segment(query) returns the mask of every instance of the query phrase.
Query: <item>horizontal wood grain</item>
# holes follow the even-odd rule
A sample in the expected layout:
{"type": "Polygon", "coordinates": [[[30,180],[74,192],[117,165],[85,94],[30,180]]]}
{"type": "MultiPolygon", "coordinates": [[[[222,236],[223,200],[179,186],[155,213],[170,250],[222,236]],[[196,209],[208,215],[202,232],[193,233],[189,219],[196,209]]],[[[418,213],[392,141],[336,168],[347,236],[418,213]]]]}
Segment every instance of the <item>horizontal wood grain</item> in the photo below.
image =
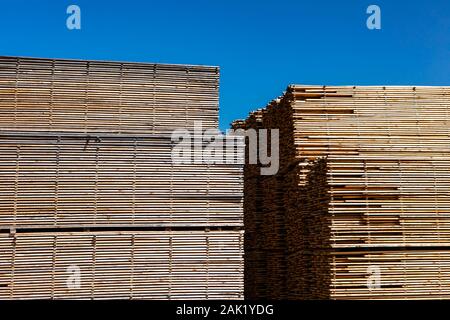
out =
{"type": "Polygon", "coordinates": [[[234,122],[236,127],[280,129],[280,169],[276,177],[269,178],[258,176],[258,165],[245,165],[244,223],[247,232],[245,251],[250,260],[245,270],[246,296],[251,297],[306,299],[390,299],[407,298],[415,299],[448,298],[449,282],[446,273],[450,248],[450,109],[450,87],[374,86],[317,86],[293,85],[288,87],[284,95],[268,104],[266,108],[251,113],[246,121],[234,122]],[[381,271],[381,288],[371,290],[366,284],[370,276],[368,267],[379,267],[381,271]],[[277,256],[276,262],[271,262],[273,256],[277,256]]]}
{"type": "MultiPolygon", "coordinates": [[[[53,135],[27,136],[5,135],[0,134],[0,218],[0,228],[49,227],[80,227],[127,225],[134,226],[150,225],[159,226],[242,226],[242,164],[212,164],[204,163],[174,164],[171,157],[172,145],[170,138],[104,136],[98,135],[93,139],[61,134],[57,136],[53,135]]],[[[230,151],[231,155],[235,156],[235,151],[230,151]]]]}
{"type": "MultiPolygon", "coordinates": [[[[143,63],[0,57],[0,299],[243,299],[243,232],[242,227],[243,167],[239,151],[244,145],[238,138],[235,150],[223,150],[224,161],[177,164],[172,159],[171,134],[175,128],[192,131],[195,122],[200,121],[203,129],[218,129],[219,67],[143,63]],[[67,282],[72,274],[68,267],[77,267],[80,271],[80,287],[70,287],[67,282]]],[[[198,151],[193,150],[192,156],[199,156],[198,151]]]]}
{"type": "Polygon", "coordinates": [[[243,231],[126,231],[116,232],[66,232],[18,233],[13,237],[6,234],[0,234],[0,299],[7,299],[240,299],[243,288],[243,245],[243,231]],[[73,285],[69,278],[75,274],[69,270],[75,267],[79,268],[80,274],[79,286],[73,285]]]}
{"type": "Polygon", "coordinates": [[[201,121],[204,128],[218,128],[218,87],[219,67],[139,63],[25,58],[17,57],[0,57],[0,128],[22,131],[66,131],[90,133],[94,132],[139,133],[153,133],[168,132],[177,128],[192,128],[194,121],[201,121]]]}

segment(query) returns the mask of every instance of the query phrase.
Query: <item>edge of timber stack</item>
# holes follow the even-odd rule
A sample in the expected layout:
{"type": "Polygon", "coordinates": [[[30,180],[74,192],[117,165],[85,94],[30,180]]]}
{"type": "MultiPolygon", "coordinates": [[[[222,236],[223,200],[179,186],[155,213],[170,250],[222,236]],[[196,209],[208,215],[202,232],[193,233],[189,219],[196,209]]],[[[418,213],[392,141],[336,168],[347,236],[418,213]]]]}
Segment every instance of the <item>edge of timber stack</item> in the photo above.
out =
{"type": "MultiPolygon", "coordinates": [[[[243,299],[244,248],[243,237],[243,163],[178,163],[172,160],[172,131],[176,129],[192,130],[198,120],[204,129],[218,129],[218,89],[219,71],[218,67],[141,63],[0,57],[0,299],[243,299]]],[[[232,157],[241,157],[244,141],[237,139],[232,157]]]]}
{"type": "Polygon", "coordinates": [[[245,239],[256,239],[245,244],[246,255],[253,257],[245,268],[245,294],[247,298],[331,299],[450,299],[450,179],[450,87],[376,86],[322,86],[290,85],[282,97],[270,103],[266,108],[251,114],[247,120],[235,122],[234,127],[254,127],[256,113],[259,128],[276,128],[280,130],[280,171],[272,178],[255,175],[257,165],[245,165],[245,178],[244,217],[246,232],[245,239]],[[272,250],[274,245],[282,246],[280,242],[284,242],[287,269],[280,265],[274,274],[268,267],[275,254],[272,250]],[[273,226],[275,221],[280,221],[279,236],[257,231],[258,226],[273,226]],[[285,195],[282,209],[272,202],[273,194],[285,195]],[[276,220],[266,212],[276,212],[276,220]],[[261,253],[256,259],[256,251],[261,253]]]}

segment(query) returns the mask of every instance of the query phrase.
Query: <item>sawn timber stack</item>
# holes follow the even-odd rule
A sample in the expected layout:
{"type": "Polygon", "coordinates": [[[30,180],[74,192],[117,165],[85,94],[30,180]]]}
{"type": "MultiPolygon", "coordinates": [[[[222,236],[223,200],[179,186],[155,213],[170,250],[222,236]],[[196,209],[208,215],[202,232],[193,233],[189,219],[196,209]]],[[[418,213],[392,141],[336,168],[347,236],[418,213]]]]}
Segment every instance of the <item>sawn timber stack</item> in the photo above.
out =
{"type": "MultiPolygon", "coordinates": [[[[243,234],[242,225],[243,169],[241,163],[174,162],[170,154],[175,143],[170,134],[177,129],[192,131],[198,122],[205,129],[218,129],[218,85],[219,71],[217,67],[139,63],[0,57],[0,299],[238,299],[243,297],[243,234]]],[[[231,156],[238,158],[243,145],[237,138],[237,145],[231,156]]]]}
{"type": "MultiPolygon", "coordinates": [[[[288,87],[285,94],[260,111],[260,128],[280,129],[280,169],[269,185],[261,186],[267,178],[256,175],[251,179],[245,179],[245,189],[257,194],[274,193],[273,189],[284,195],[284,208],[272,207],[261,210],[246,195],[244,207],[247,238],[257,237],[257,245],[245,244],[246,252],[259,252],[263,255],[246,268],[245,288],[247,297],[283,298],[276,287],[282,285],[289,299],[431,299],[450,298],[450,141],[450,87],[374,86],[313,86],[293,85],[288,87]],[[274,241],[281,241],[269,234],[253,231],[255,225],[273,225],[273,219],[265,213],[271,211],[281,215],[275,221],[284,221],[287,272],[281,265],[276,272],[267,272],[274,241]],[[263,279],[253,279],[261,275],[268,275],[263,279]]],[[[250,126],[254,117],[253,113],[248,120],[234,125],[250,126]]],[[[250,170],[258,171],[246,164],[245,178],[250,170]]],[[[260,205],[270,203],[263,199],[260,205]]]]}

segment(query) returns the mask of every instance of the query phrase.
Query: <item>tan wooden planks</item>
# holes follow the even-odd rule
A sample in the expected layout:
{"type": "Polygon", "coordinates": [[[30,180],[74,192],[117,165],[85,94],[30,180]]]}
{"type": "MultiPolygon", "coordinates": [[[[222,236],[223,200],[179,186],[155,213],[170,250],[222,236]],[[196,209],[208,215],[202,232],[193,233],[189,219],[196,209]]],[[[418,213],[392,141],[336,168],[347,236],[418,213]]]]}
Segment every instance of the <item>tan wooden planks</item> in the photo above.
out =
{"type": "MultiPolygon", "coordinates": [[[[449,174],[450,170],[450,87],[366,86],[312,86],[294,85],[288,87],[284,95],[259,112],[261,127],[280,129],[280,170],[276,178],[261,188],[266,178],[255,176],[254,180],[246,179],[244,189],[261,195],[262,203],[270,207],[259,210],[246,196],[244,205],[246,225],[273,225],[274,221],[285,221],[287,256],[287,276],[289,280],[285,287],[290,298],[372,299],[418,298],[448,298],[448,280],[445,275],[448,255],[450,251],[450,200],[449,174]],[[380,269],[381,287],[373,289],[367,285],[373,267],[380,269]],[[266,199],[274,196],[275,192],[284,193],[284,207],[280,208],[266,199]]],[[[250,227],[260,246],[254,244],[248,251],[260,250],[262,256],[252,266],[255,275],[268,273],[268,262],[274,254],[268,248],[278,241],[273,235],[256,232],[250,227]]],[[[266,292],[246,288],[252,295],[276,298],[282,297],[275,288],[281,284],[270,272],[265,283],[266,292]]],[[[243,125],[254,122],[252,114],[243,125]]],[[[246,285],[257,287],[246,278],[246,285]]],[[[245,175],[253,169],[247,164],[245,175]]],[[[278,273],[286,272],[279,266],[278,273]]]]}
{"type": "MultiPolygon", "coordinates": [[[[218,67],[119,62],[0,57],[0,299],[241,299],[243,295],[242,164],[235,162],[177,164],[172,161],[171,132],[176,129],[192,130],[196,121],[200,121],[203,129],[218,129],[218,87],[219,71],[218,67]],[[67,267],[80,268],[81,286],[73,289],[68,283],[71,274],[67,267]]],[[[242,157],[236,150],[232,157],[242,157]]]]}
{"type": "Polygon", "coordinates": [[[0,127],[20,131],[66,131],[78,132],[155,133],[168,132],[177,128],[193,128],[193,121],[202,121],[203,126],[209,128],[218,128],[218,87],[219,71],[218,67],[140,63],[25,58],[15,57],[0,57],[0,127]]]}
{"type": "Polygon", "coordinates": [[[64,134],[55,135],[27,136],[0,134],[0,228],[19,228],[114,226],[242,226],[242,164],[214,164],[202,163],[182,164],[172,163],[170,138],[161,136],[131,137],[117,135],[89,137],[64,134]]]}
{"type": "Polygon", "coordinates": [[[240,299],[243,288],[243,246],[242,231],[93,231],[91,232],[56,232],[18,233],[13,237],[7,234],[0,234],[0,299],[191,299],[240,299]],[[79,282],[73,282],[74,268],[79,270],[79,282]]]}

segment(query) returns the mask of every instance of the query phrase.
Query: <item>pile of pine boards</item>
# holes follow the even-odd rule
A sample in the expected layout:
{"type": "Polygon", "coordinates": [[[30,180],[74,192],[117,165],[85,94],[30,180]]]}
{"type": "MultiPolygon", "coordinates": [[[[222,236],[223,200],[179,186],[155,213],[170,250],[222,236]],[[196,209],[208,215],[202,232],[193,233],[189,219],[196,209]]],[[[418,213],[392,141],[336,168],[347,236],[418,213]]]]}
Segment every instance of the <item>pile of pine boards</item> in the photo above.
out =
{"type": "Polygon", "coordinates": [[[0,299],[27,299],[31,297],[35,299],[176,299],[235,299],[239,297],[237,292],[243,291],[241,277],[243,266],[242,254],[243,250],[242,231],[204,231],[119,231],[59,232],[17,233],[14,238],[6,234],[0,234],[0,244],[2,251],[0,262],[0,299]],[[73,280],[74,270],[79,274],[79,285],[73,280]]]}
{"type": "MultiPolygon", "coordinates": [[[[285,221],[285,239],[288,281],[280,282],[291,299],[320,298],[331,299],[410,299],[449,298],[450,275],[447,271],[450,263],[450,87],[410,87],[302,86],[294,85],[289,87],[284,95],[259,111],[261,127],[280,129],[280,171],[264,189],[278,189],[284,196],[283,208],[264,200],[260,203],[271,206],[257,212],[244,203],[245,224],[273,224],[273,218],[264,213],[272,210],[279,215],[278,221],[285,221]],[[376,286],[368,285],[375,280],[376,286]]],[[[257,189],[268,178],[256,176],[254,180],[245,180],[245,190],[252,189],[261,192],[263,197],[275,192],[257,189]]],[[[270,246],[278,242],[272,235],[258,234],[266,249],[265,262],[270,261],[270,246]]],[[[282,298],[277,291],[272,289],[260,296],[275,298],[282,298]]],[[[275,279],[269,275],[265,287],[273,288],[275,279]]],[[[267,270],[267,264],[254,263],[254,269],[267,270]]],[[[239,125],[244,126],[251,122],[252,115],[239,125]]],[[[257,292],[251,288],[247,292],[257,292]]]]}
{"type": "Polygon", "coordinates": [[[178,128],[192,128],[194,121],[202,121],[203,127],[218,128],[219,67],[117,62],[47,59],[35,59],[15,57],[0,57],[0,128],[13,128],[18,131],[66,131],[91,133],[96,132],[105,132],[146,134],[168,132],[178,128]]]}
{"type": "Polygon", "coordinates": [[[98,136],[92,139],[71,134],[21,136],[16,133],[0,133],[0,191],[3,197],[0,203],[0,227],[33,228],[52,226],[64,227],[105,226],[203,226],[240,226],[242,222],[242,169],[240,164],[214,164],[202,163],[182,164],[172,163],[170,138],[152,135],[126,138],[122,135],[98,136]]]}
{"type": "MultiPolygon", "coordinates": [[[[275,281],[269,281],[270,274],[267,269],[268,261],[268,256],[266,252],[265,232],[267,231],[267,224],[264,226],[264,216],[263,204],[264,198],[262,184],[262,179],[259,178],[260,174],[258,164],[253,164],[249,163],[249,146],[246,142],[244,174],[244,225],[245,231],[244,238],[245,260],[244,281],[245,295],[246,299],[264,299],[268,297],[269,287],[275,281]]],[[[262,128],[262,109],[251,113],[246,121],[236,121],[232,123],[233,129],[256,130],[262,128]]]]}
{"type": "MultiPolygon", "coordinates": [[[[234,150],[223,149],[224,159],[235,159],[230,162],[197,161],[198,149],[192,148],[192,162],[180,163],[173,161],[172,152],[175,142],[170,138],[174,129],[187,130],[195,141],[194,124],[200,122],[203,130],[218,129],[218,68],[214,67],[0,57],[0,299],[239,299],[243,297],[243,171],[242,158],[243,140],[236,137],[234,150]]],[[[207,141],[200,140],[200,148],[206,147],[207,141]]]]}

